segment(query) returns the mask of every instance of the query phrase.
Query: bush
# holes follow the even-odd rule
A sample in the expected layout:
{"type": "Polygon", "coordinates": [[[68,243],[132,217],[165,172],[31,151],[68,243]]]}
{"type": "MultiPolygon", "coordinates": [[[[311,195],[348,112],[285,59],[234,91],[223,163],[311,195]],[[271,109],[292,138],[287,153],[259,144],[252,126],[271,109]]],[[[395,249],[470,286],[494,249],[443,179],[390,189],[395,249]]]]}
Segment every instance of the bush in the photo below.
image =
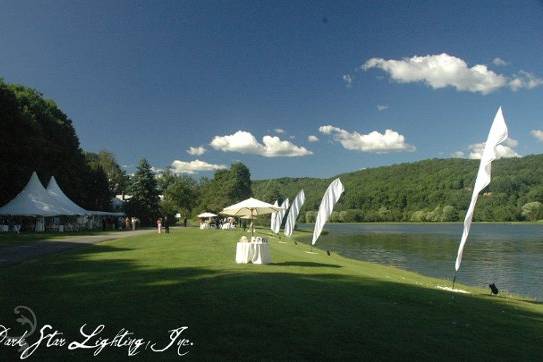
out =
{"type": "Polygon", "coordinates": [[[313,223],[316,221],[317,213],[318,215],[317,211],[307,211],[305,214],[305,222],[308,223],[313,223]]]}
{"type": "Polygon", "coordinates": [[[411,214],[410,221],[415,222],[422,222],[426,220],[426,211],[422,210],[417,210],[419,211],[416,211],[411,214]]]}
{"type": "Polygon", "coordinates": [[[535,201],[536,202],[531,202],[527,203],[522,206],[522,216],[526,218],[527,220],[531,221],[535,221],[540,219],[543,218],[543,205],[541,202],[535,201]]]}

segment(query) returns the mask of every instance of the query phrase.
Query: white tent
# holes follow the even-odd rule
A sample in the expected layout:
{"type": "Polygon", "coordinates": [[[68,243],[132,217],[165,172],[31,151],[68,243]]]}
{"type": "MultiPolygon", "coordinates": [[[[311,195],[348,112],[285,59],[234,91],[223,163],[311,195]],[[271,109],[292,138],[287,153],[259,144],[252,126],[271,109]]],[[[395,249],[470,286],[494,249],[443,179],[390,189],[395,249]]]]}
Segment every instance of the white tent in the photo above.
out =
{"type": "Polygon", "coordinates": [[[207,212],[203,212],[205,213],[202,213],[196,216],[199,218],[211,218],[219,216],[213,213],[207,212]]]}
{"type": "Polygon", "coordinates": [[[56,179],[52,176],[47,187],[47,192],[61,205],[67,209],[72,210],[74,214],[81,215],[85,215],[89,213],[89,212],[78,205],[66,196],[56,181],[56,179]]]}
{"type": "Polygon", "coordinates": [[[33,216],[42,216],[46,217],[64,215],[75,215],[74,211],[58,202],[55,198],[48,193],[41,183],[35,171],[34,172],[24,189],[13,199],[4,206],[0,208],[0,215],[33,216]]]}

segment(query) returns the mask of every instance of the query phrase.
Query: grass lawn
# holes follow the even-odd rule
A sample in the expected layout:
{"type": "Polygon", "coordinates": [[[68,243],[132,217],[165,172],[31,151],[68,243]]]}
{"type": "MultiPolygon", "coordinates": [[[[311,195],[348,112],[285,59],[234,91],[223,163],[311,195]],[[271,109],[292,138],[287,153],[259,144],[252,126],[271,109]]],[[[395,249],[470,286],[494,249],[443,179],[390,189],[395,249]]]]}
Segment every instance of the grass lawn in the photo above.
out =
{"type": "Polygon", "coordinates": [[[36,233],[32,232],[24,233],[17,234],[12,232],[8,233],[4,233],[0,234],[0,247],[16,245],[16,243],[21,243],[28,244],[37,241],[41,241],[55,239],[55,240],[68,239],[72,239],[75,237],[80,236],[99,235],[110,232],[113,232],[114,230],[103,231],[92,231],[70,232],[61,233],[57,232],[50,232],[36,233]]]}
{"type": "MultiPolygon", "coordinates": [[[[450,286],[450,282],[425,277],[390,267],[351,260],[335,255],[305,253],[306,245],[271,241],[273,265],[238,265],[234,264],[235,244],[241,232],[189,229],[175,229],[168,235],[149,234],[99,244],[71,252],[0,269],[0,324],[16,327],[13,307],[25,304],[35,310],[39,325],[50,323],[69,339],[79,338],[79,327],[85,323],[93,327],[102,323],[108,325],[103,335],[111,338],[123,327],[143,338],[165,343],[169,329],[187,325],[186,337],[195,342],[185,360],[319,360],[323,359],[378,360],[539,360],[543,354],[543,305],[537,302],[501,297],[490,297],[486,290],[459,286],[473,293],[468,295],[436,290],[435,285],[450,286]]],[[[93,360],[92,351],[42,348],[29,360],[93,360]]],[[[173,349],[160,354],[144,351],[136,360],[180,360],[173,349]]],[[[126,349],[110,348],[101,353],[102,361],[126,359],[126,349]]],[[[15,359],[14,349],[0,346],[0,360],[15,359]]]]}

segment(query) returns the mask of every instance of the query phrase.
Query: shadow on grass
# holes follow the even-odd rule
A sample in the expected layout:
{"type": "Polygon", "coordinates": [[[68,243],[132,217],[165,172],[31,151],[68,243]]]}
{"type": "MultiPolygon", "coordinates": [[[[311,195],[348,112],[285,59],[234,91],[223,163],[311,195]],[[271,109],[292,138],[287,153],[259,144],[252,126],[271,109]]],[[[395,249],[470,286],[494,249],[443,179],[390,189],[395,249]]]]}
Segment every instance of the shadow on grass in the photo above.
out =
{"type": "Polygon", "coordinates": [[[335,264],[330,264],[311,262],[306,262],[288,261],[290,262],[273,263],[270,265],[281,266],[291,266],[312,267],[321,267],[338,268],[342,268],[342,266],[335,264]]]}
{"type": "Polygon", "coordinates": [[[116,251],[125,251],[130,249],[118,248],[112,248],[106,247],[99,249],[89,248],[94,244],[63,241],[36,241],[30,244],[17,245],[7,246],[0,249],[0,272],[2,267],[12,266],[18,264],[26,262],[33,262],[36,258],[46,256],[52,254],[59,254],[78,249],[82,254],[86,253],[85,249],[89,249],[89,252],[96,253],[116,251]]]}
{"type": "MultiPolygon", "coordinates": [[[[160,267],[138,263],[126,256],[107,255],[112,259],[101,259],[94,254],[124,250],[108,245],[98,245],[89,249],[46,259],[40,263],[5,268],[0,276],[2,294],[0,300],[0,324],[16,327],[13,309],[16,305],[27,305],[36,312],[39,324],[50,323],[70,340],[78,338],[79,327],[86,322],[89,327],[106,324],[102,337],[113,338],[122,327],[134,332],[136,337],[165,343],[170,329],[189,325],[186,337],[195,343],[188,356],[198,360],[398,360],[484,360],[493,355],[500,359],[533,360],[542,355],[543,317],[539,310],[519,308],[503,300],[481,296],[460,295],[413,285],[331,273],[288,273],[288,267],[312,264],[331,267],[327,264],[288,262],[275,264],[286,266],[283,272],[260,272],[252,268],[243,271],[172,265],[160,267]]],[[[93,360],[91,351],[41,348],[35,355],[35,360],[93,360]]],[[[159,355],[144,350],[138,360],[180,360],[173,349],[159,355]]],[[[110,348],[101,353],[102,360],[126,360],[126,349],[110,348]]],[[[14,358],[13,350],[0,345],[0,355],[14,358]]]]}

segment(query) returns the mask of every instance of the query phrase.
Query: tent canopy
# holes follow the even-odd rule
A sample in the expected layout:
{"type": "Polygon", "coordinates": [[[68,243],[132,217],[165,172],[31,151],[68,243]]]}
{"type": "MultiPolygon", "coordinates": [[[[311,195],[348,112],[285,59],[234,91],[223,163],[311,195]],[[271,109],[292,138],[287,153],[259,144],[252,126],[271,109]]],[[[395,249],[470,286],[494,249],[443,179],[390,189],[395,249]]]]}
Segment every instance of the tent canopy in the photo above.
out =
{"type": "Polygon", "coordinates": [[[34,216],[42,216],[46,217],[64,215],[77,215],[74,211],[62,204],[55,198],[48,193],[41,183],[35,171],[33,173],[24,189],[13,199],[4,206],[0,208],[0,215],[34,216]]]}
{"type": "Polygon", "coordinates": [[[52,176],[47,187],[47,191],[51,197],[55,199],[62,206],[67,209],[72,210],[73,214],[82,215],[88,214],[89,212],[78,205],[66,196],[56,181],[55,177],[52,176]]]}

